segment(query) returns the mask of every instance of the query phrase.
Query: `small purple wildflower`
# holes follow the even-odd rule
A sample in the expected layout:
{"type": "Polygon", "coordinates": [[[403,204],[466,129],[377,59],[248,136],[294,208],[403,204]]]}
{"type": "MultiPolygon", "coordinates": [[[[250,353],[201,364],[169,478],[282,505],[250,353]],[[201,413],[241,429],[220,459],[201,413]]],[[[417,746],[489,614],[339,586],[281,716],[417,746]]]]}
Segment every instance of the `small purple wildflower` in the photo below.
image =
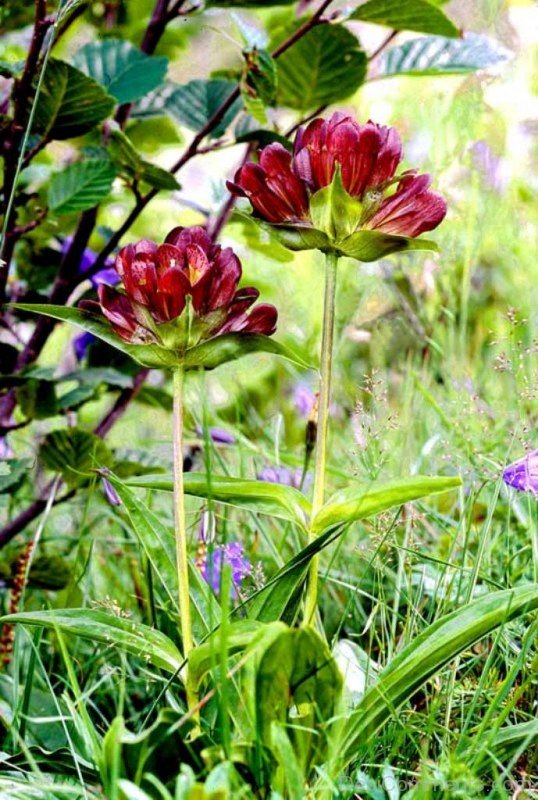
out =
{"type": "MultiPolygon", "coordinates": [[[[120,279],[118,274],[113,265],[113,260],[107,259],[103,268],[89,278],[92,287],[95,288],[101,284],[116,285],[120,279]]],[[[92,267],[98,255],[90,248],[86,248],[81,257],[79,264],[79,273],[84,276],[92,267]]],[[[63,242],[61,252],[64,256],[72,242],[72,237],[66,237],[63,242]]]]}
{"type": "Polygon", "coordinates": [[[106,477],[102,477],[102,487],[106,498],[110,505],[115,506],[120,506],[121,502],[120,498],[116,490],[109,481],[106,477]]]}
{"type": "Polygon", "coordinates": [[[494,154],[486,140],[480,140],[475,142],[471,147],[471,153],[473,164],[482,174],[485,181],[489,188],[500,194],[506,187],[507,180],[504,171],[504,164],[502,159],[494,154]]]}
{"type": "Polygon", "coordinates": [[[296,408],[300,415],[304,417],[309,417],[314,409],[316,398],[314,391],[305,382],[301,382],[296,385],[293,394],[293,401],[296,408]]]}
{"type": "Polygon", "coordinates": [[[0,436],[0,459],[8,459],[13,457],[14,453],[8,442],[7,436],[0,436]]]}
{"type": "Polygon", "coordinates": [[[244,546],[239,542],[235,541],[224,545],[219,545],[208,552],[206,561],[202,569],[202,574],[204,579],[212,588],[214,592],[218,595],[220,590],[223,567],[227,565],[231,568],[232,586],[232,597],[236,598],[242,582],[247,577],[252,574],[252,565],[244,553],[244,546]]]}
{"type": "MultiPolygon", "coordinates": [[[[293,471],[285,467],[276,467],[266,466],[258,473],[257,480],[289,486],[297,489],[301,488],[302,469],[298,468],[293,471]]],[[[307,474],[303,487],[303,490],[307,489],[311,481],[311,475],[307,474]]]]}
{"type": "Polygon", "coordinates": [[[88,348],[95,340],[96,342],[96,338],[93,334],[86,332],[78,335],[74,338],[72,343],[75,354],[78,361],[82,361],[86,354],[88,348]]]}
{"type": "Polygon", "coordinates": [[[538,449],[529,453],[525,456],[509,465],[503,470],[503,480],[509,486],[519,491],[531,492],[538,498],[538,449]]]}
{"type": "MultiPolygon", "coordinates": [[[[211,427],[209,430],[209,435],[213,442],[219,444],[234,444],[236,440],[233,434],[223,429],[215,427],[211,427]]],[[[201,438],[205,437],[204,436],[204,432],[202,428],[198,427],[197,426],[196,431],[197,435],[201,438]]]]}

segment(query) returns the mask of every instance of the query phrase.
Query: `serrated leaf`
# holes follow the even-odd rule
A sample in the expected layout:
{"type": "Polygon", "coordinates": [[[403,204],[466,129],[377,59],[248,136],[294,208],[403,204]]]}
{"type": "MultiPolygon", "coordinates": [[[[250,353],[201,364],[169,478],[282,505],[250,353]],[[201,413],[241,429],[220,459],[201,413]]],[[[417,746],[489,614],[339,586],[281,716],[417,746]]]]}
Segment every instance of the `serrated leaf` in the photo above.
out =
{"type": "Polygon", "coordinates": [[[144,181],[154,188],[171,191],[180,190],[181,186],[173,174],[158,166],[144,160],[141,160],[140,180],[144,181]]]}
{"type": "Polygon", "coordinates": [[[33,130],[52,139],[66,139],[82,135],[86,133],[109,116],[115,105],[114,100],[99,83],[64,61],[49,58],[35,110],[33,130]]]}
{"type": "Polygon", "coordinates": [[[348,19],[364,21],[386,26],[398,30],[408,30],[451,37],[459,36],[459,30],[449,18],[437,7],[426,0],[369,0],[353,11],[348,19]]]}
{"type": "Polygon", "coordinates": [[[113,647],[124,650],[171,674],[178,673],[183,663],[182,656],[172,641],[162,633],[141,623],[94,609],[74,608],[20,613],[6,616],[0,619],[2,623],[18,623],[34,626],[41,626],[53,631],[57,629],[65,633],[78,636],[113,647]]]}
{"type": "Polygon", "coordinates": [[[119,104],[137,101],[161,85],[165,78],[168,66],[168,59],[162,56],[146,55],[127,41],[115,39],[106,39],[85,44],[77,53],[74,60],[77,67],[104,86],[119,104]]]}
{"type": "Polygon", "coordinates": [[[108,146],[108,150],[111,159],[121,174],[131,180],[144,181],[154,188],[169,190],[176,190],[182,188],[173,174],[141,158],[129,138],[120,130],[113,130],[110,134],[108,146]]]}
{"type": "Polygon", "coordinates": [[[45,467],[59,473],[68,484],[75,485],[86,482],[95,470],[102,467],[111,466],[113,459],[112,454],[102,439],[92,433],[75,428],[51,431],[44,439],[39,450],[40,458],[45,467]]]}
{"type": "Polygon", "coordinates": [[[53,175],[48,188],[48,201],[50,209],[58,214],[67,214],[80,212],[98,205],[110,192],[116,172],[112,162],[106,159],[88,159],[70,165],[63,170],[53,175]]]}
{"type": "MultiPolygon", "coordinates": [[[[292,487],[267,482],[213,475],[209,478],[204,474],[188,472],[184,476],[184,491],[189,495],[206,498],[250,511],[288,520],[304,528],[305,518],[310,513],[310,503],[302,493],[292,487]]],[[[160,474],[134,477],[127,481],[128,486],[173,492],[173,481],[171,476],[160,474]]]]}
{"type": "MultiPolygon", "coordinates": [[[[164,111],[181,124],[194,131],[198,131],[203,128],[219,107],[231,94],[236,88],[236,84],[232,81],[221,79],[215,79],[207,80],[195,79],[184,85],[177,85],[168,95],[164,103],[164,111]]],[[[240,98],[234,102],[221,121],[210,134],[213,139],[222,135],[238,113],[242,106],[242,102],[240,98]]]]}
{"type": "Polygon", "coordinates": [[[379,60],[379,77],[389,77],[402,74],[419,76],[463,74],[489,68],[509,58],[509,52],[497,43],[482,34],[466,33],[462,39],[455,40],[450,38],[435,36],[423,37],[406,42],[385,52],[379,60]]]}
{"type": "Polygon", "coordinates": [[[284,106],[303,111],[344,100],[354,93],[365,80],[367,63],[367,58],[358,40],[347,28],[339,24],[324,24],[313,28],[280,56],[277,62],[278,74],[278,101],[284,106]]]}

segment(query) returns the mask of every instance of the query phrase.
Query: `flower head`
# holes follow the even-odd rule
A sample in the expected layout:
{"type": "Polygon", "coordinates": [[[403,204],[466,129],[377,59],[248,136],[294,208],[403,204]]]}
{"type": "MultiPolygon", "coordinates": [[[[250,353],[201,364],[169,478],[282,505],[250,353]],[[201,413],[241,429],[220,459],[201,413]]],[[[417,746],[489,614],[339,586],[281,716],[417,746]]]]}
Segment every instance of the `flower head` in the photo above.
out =
{"type": "Polygon", "coordinates": [[[222,572],[225,566],[229,566],[231,570],[232,586],[232,596],[236,597],[239,590],[244,579],[250,575],[252,571],[252,565],[248,559],[244,554],[244,547],[240,542],[236,541],[223,545],[219,545],[215,547],[207,554],[207,558],[203,567],[202,572],[205,581],[212,587],[215,594],[219,594],[222,577],[222,572]]]}
{"type": "MultiPolygon", "coordinates": [[[[292,154],[280,143],[273,143],[261,150],[258,163],[247,163],[241,167],[228,187],[234,194],[248,198],[257,216],[274,225],[302,227],[303,245],[291,249],[307,249],[304,242],[323,250],[323,239],[309,237],[304,227],[328,234],[332,242],[347,238],[360,231],[371,231],[403,237],[415,237],[438,226],[446,214],[446,203],[440,195],[430,189],[431,177],[410,171],[395,175],[402,156],[402,146],[397,130],[370,121],[362,126],[350,116],[337,112],[327,119],[317,118],[297,132],[292,154]],[[323,226],[323,215],[331,205],[328,227],[323,226]],[[330,194],[329,187],[336,187],[330,194]]],[[[356,242],[351,254],[362,260],[372,260],[372,253],[358,250],[356,242]]]]}
{"type": "MultiPolygon", "coordinates": [[[[190,314],[189,333],[198,340],[225,333],[254,333],[270,335],[276,330],[277,311],[271,304],[260,304],[252,308],[260,293],[253,287],[237,288],[242,272],[240,261],[231,248],[223,249],[214,243],[201,227],[172,229],[162,246],[146,239],[124,247],[116,256],[115,269],[123,282],[124,292],[120,292],[105,284],[98,286],[98,296],[104,314],[120,337],[132,343],[163,343],[166,332],[170,330],[168,323],[175,323],[188,305],[190,314]]],[[[172,335],[177,336],[176,325],[172,335]]]]}
{"type": "Polygon", "coordinates": [[[533,493],[538,498],[538,449],[529,453],[522,458],[512,463],[505,468],[503,472],[503,479],[506,484],[517,490],[533,493]]]}

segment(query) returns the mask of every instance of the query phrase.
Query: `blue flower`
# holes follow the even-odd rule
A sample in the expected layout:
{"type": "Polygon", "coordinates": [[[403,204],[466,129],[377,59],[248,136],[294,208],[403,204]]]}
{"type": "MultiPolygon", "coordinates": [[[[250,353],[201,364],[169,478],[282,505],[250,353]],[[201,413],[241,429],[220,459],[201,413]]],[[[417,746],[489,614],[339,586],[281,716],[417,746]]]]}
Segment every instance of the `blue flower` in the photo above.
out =
{"type": "Polygon", "coordinates": [[[236,541],[223,545],[218,545],[208,552],[205,563],[202,568],[202,574],[204,579],[218,596],[220,591],[223,567],[228,565],[231,569],[232,585],[231,597],[236,598],[239,590],[244,579],[252,573],[252,565],[244,553],[244,547],[240,542],[236,541]]]}
{"type": "Polygon", "coordinates": [[[529,492],[538,497],[538,449],[531,452],[522,458],[512,463],[505,468],[502,476],[505,483],[509,486],[519,491],[529,492]]]}

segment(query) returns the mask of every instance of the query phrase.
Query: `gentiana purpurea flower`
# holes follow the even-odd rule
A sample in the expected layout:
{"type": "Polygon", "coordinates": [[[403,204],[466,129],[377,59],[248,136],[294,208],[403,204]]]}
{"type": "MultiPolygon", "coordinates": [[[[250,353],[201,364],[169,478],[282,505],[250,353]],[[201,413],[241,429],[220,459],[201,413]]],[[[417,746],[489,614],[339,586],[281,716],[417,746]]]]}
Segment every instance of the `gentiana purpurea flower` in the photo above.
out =
{"type": "Polygon", "coordinates": [[[132,344],[160,344],[177,346],[180,341],[184,346],[227,333],[250,333],[270,335],[276,330],[277,310],[270,304],[254,305],[260,293],[253,287],[237,288],[242,272],[241,263],[231,248],[222,248],[213,242],[202,227],[177,228],[171,231],[162,245],[146,239],[122,248],[116,257],[115,267],[123,283],[123,292],[104,284],[98,287],[98,295],[103,313],[118,336],[132,344]]]}
{"type": "Polygon", "coordinates": [[[212,587],[215,594],[219,595],[222,581],[222,573],[225,566],[229,567],[231,571],[231,596],[236,598],[243,582],[252,572],[252,564],[245,555],[243,544],[235,540],[224,545],[217,545],[209,549],[202,570],[203,579],[212,587]]]}
{"type": "Polygon", "coordinates": [[[512,463],[505,468],[502,476],[505,483],[516,490],[531,493],[538,498],[538,449],[529,453],[522,458],[512,463]]]}
{"type": "MultiPolygon", "coordinates": [[[[414,238],[437,227],[444,218],[447,208],[443,197],[430,189],[431,177],[412,170],[395,175],[402,158],[402,146],[398,132],[392,127],[382,126],[370,121],[362,125],[346,114],[337,112],[327,119],[317,118],[297,132],[292,153],[279,143],[272,143],[260,151],[258,163],[249,162],[241,167],[228,187],[234,194],[248,198],[257,217],[272,225],[286,227],[294,226],[301,230],[304,244],[291,249],[329,249],[331,241],[343,240],[355,233],[369,231],[401,237],[414,238]],[[329,243],[325,245],[323,237],[313,238],[308,229],[319,228],[319,201],[334,204],[333,215],[340,230],[332,231],[322,227],[321,232],[329,235],[329,243]],[[319,193],[339,180],[339,197],[325,200],[319,193]]],[[[366,258],[356,255],[359,260],[372,260],[372,254],[365,251],[366,258]]]]}

